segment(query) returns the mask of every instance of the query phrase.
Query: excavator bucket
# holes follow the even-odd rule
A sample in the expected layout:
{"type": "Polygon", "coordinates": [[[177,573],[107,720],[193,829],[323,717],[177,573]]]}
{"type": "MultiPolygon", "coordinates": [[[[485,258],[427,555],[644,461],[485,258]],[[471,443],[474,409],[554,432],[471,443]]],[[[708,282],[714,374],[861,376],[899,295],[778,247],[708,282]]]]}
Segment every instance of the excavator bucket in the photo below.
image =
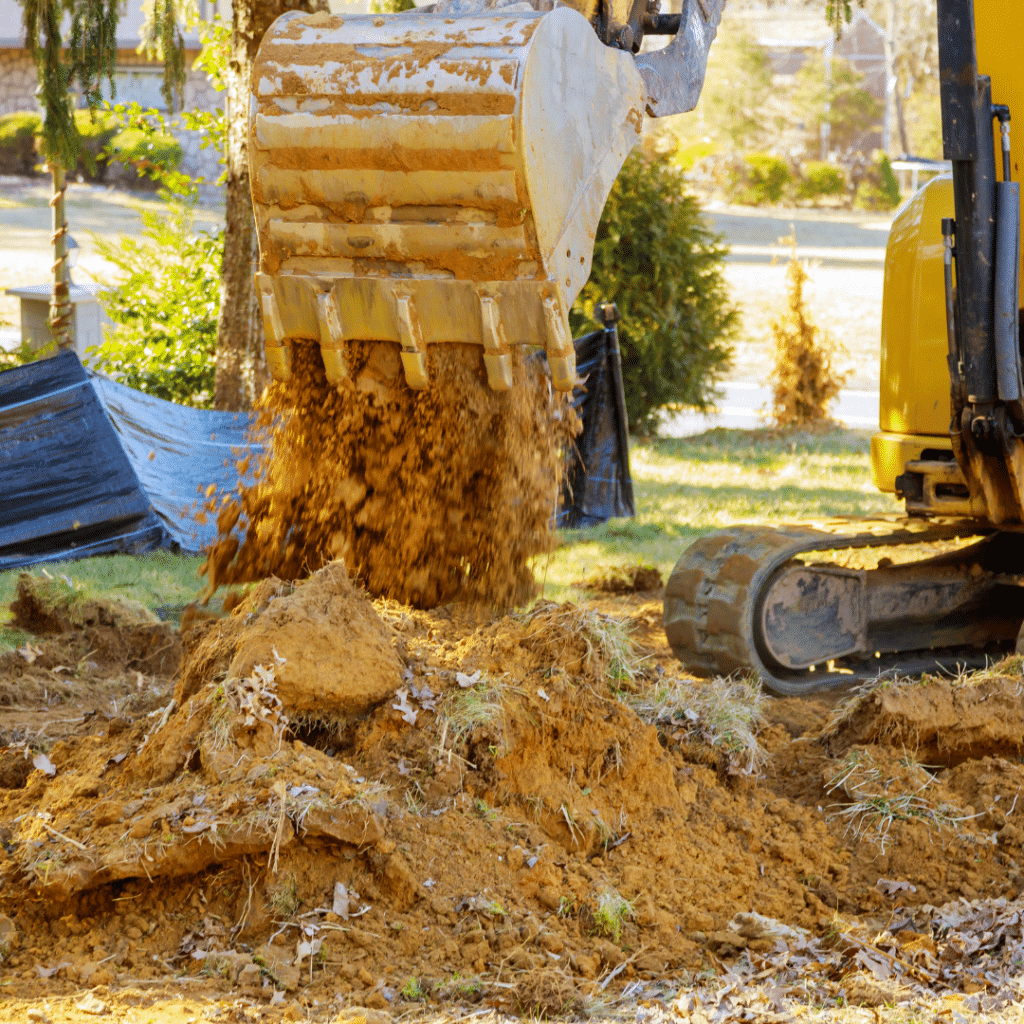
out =
{"type": "Polygon", "coordinates": [[[390,17],[289,13],[277,20],[264,38],[252,73],[250,171],[261,256],[257,287],[264,319],[268,367],[277,380],[289,379],[292,345],[302,338],[319,344],[329,381],[340,384],[348,373],[347,345],[354,341],[396,343],[410,387],[425,388],[429,381],[427,346],[440,343],[472,343],[482,346],[489,385],[499,391],[512,387],[511,346],[544,346],[555,388],[567,392],[575,381],[575,360],[567,313],[589,274],[595,233],[609,190],[640,129],[648,94],[632,53],[603,45],[584,16],[568,6],[541,13],[518,6],[515,11],[452,18],[412,12],[390,17]]]}

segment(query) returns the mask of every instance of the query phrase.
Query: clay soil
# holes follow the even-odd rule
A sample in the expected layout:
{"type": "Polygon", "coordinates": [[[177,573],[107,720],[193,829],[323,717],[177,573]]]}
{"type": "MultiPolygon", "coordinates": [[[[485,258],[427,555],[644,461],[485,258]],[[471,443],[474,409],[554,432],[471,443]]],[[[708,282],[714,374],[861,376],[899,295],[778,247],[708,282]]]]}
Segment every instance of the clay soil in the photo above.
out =
{"type": "MultiPolygon", "coordinates": [[[[682,679],[660,632],[660,594],[647,592],[501,614],[448,605],[426,611],[368,595],[337,561],[302,581],[264,580],[225,617],[187,617],[182,632],[137,620],[109,601],[69,616],[33,600],[38,581],[24,579],[16,611],[35,639],[0,662],[0,1021],[96,1019],[182,1021],[364,1016],[376,1024],[401,1014],[629,1015],[690,1020],[785,1020],[770,1000],[800,999],[802,1015],[854,1001],[883,1006],[916,996],[906,986],[930,975],[919,959],[885,988],[876,960],[853,955],[890,935],[896,953],[930,943],[940,977],[946,930],[920,924],[943,904],[1012,909],[1021,889],[1024,719],[1018,661],[977,679],[885,683],[869,691],[768,701],[755,728],[765,760],[744,762],[721,719],[699,700],[723,684],[682,679]],[[724,1016],[675,994],[742,976],[770,990],[769,1010],[724,1016]],[[800,983],[780,981],[800,961],[796,948],[815,950],[800,983]],[[906,814],[871,813],[902,798],[906,814]],[[671,687],[694,700],[664,701],[671,687]]],[[[983,1019],[996,953],[975,971],[967,947],[935,992],[963,1019],[983,1019]]]]}

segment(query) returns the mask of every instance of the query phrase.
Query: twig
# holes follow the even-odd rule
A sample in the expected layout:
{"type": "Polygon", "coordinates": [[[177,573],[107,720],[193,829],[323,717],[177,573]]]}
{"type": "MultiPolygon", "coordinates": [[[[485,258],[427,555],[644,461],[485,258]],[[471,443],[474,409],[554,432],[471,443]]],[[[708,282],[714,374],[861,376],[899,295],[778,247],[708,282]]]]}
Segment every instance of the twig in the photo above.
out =
{"type": "Polygon", "coordinates": [[[278,796],[280,803],[280,808],[276,831],[268,859],[268,867],[272,859],[271,873],[276,875],[278,868],[280,847],[283,839],[285,823],[287,817],[286,808],[287,796],[285,782],[281,779],[273,786],[273,792],[278,796]]]}
{"type": "Polygon", "coordinates": [[[88,852],[87,846],[67,836],[40,819],[40,823],[48,832],[80,850],[88,852]]]}
{"type": "Polygon", "coordinates": [[[623,971],[633,961],[644,952],[646,951],[647,947],[642,947],[607,974],[598,987],[601,991],[605,990],[609,983],[623,971]]]}

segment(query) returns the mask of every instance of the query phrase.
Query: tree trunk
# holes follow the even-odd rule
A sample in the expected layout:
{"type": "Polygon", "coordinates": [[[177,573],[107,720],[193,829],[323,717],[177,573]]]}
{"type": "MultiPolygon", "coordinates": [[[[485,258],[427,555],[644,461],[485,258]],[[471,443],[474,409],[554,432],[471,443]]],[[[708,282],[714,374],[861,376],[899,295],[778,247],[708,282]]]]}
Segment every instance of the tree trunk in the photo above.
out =
{"type": "Polygon", "coordinates": [[[58,349],[72,348],[71,323],[73,313],[70,301],[70,276],[67,258],[67,241],[68,227],[65,214],[66,177],[64,169],[57,162],[50,162],[52,180],[52,197],[50,203],[52,214],[53,271],[54,279],[50,309],[50,325],[52,337],[58,349]]]}
{"type": "Polygon", "coordinates": [[[227,145],[226,228],[216,352],[214,408],[231,411],[250,408],[261,393],[267,379],[263,348],[264,336],[253,278],[258,266],[258,250],[250,188],[248,157],[249,87],[252,65],[264,33],[278,16],[288,10],[318,11],[328,9],[326,0],[233,0],[231,50],[227,75],[226,112],[228,120],[227,145]]]}

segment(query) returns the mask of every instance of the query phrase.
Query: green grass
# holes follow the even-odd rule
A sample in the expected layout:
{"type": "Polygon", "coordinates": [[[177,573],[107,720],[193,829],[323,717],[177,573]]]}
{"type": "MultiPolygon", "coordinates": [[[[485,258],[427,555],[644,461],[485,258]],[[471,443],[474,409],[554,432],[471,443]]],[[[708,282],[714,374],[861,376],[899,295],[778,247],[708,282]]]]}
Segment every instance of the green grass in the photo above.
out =
{"type": "MultiPolygon", "coordinates": [[[[580,596],[574,584],[602,567],[642,563],[656,566],[666,578],[685,547],[694,540],[717,529],[743,522],[781,523],[800,519],[901,511],[901,503],[876,491],[871,481],[868,431],[839,430],[824,434],[716,429],[693,438],[632,441],[631,464],[638,515],[635,520],[617,519],[595,529],[559,532],[560,546],[553,554],[535,560],[534,570],[547,598],[559,601],[580,596]]],[[[51,575],[65,574],[76,584],[83,584],[88,596],[110,595],[130,598],[165,616],[197,598],[204,584],[197,572],[203,558],[156,552],[139,556],[108,556],[46,565],[51,575]]],[[[15,595],[17,570],[0,574],[0,642],[10,647],[7,606],[15,595]]]]}
{"type": "Polygon", "coordinates": [[[631,441],[631,467],[637,511],[635,520],[616,519],[598,528],[560,532],[561,546],[550,555],[535,559],[534,570],[547,598],[564,601],[580,593],[573,585],[603,567],[640,563],[656,566],[666,578],[684,549],[696,539],[718,529],[745,522],[781,523],[803,519],[902,511],[902,504],[875,489],[870,475],[870,431],[837,430],[829,433],[750,431],[718,428],[692,438],[631,441]]]}

